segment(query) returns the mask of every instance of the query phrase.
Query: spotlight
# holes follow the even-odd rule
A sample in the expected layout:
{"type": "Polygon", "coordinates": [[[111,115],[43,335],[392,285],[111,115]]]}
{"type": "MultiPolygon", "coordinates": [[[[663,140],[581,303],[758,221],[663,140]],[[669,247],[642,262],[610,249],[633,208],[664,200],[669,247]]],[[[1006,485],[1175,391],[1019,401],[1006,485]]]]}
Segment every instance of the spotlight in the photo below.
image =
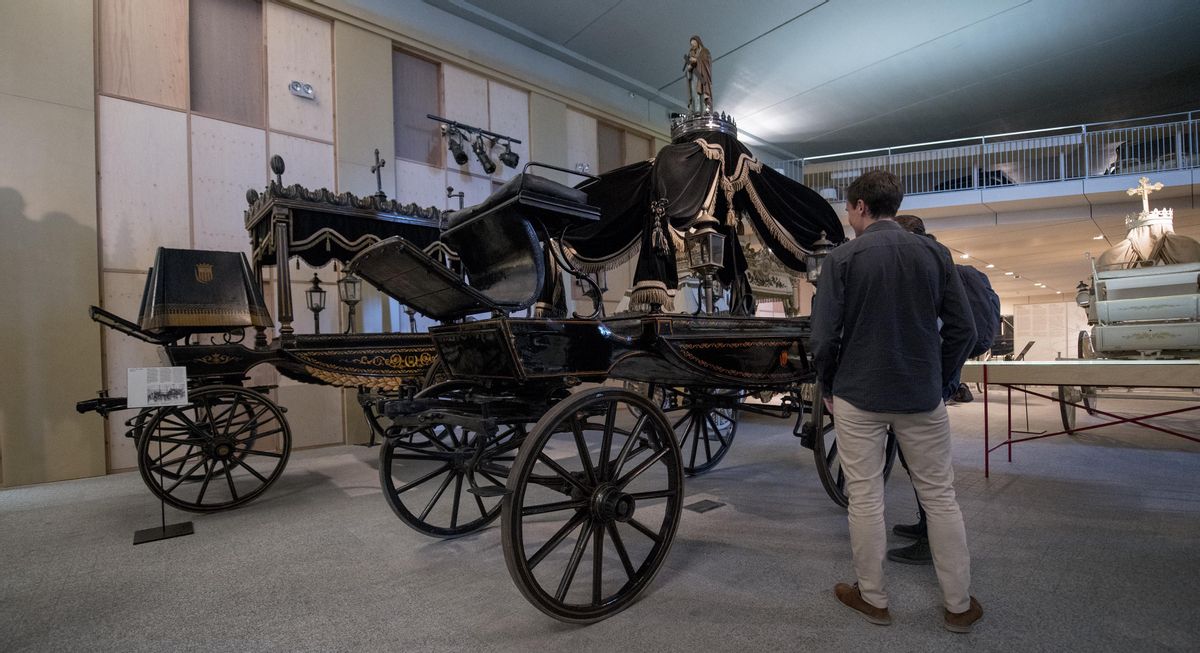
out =
{"type": "Polygon", "coordinates": [[[453,155],[454,160],[457,165],[466,165],[468,162],[468,157],[462,146],[462,134],[456,129],[452,128],[448,130],[442,129],[447,133],[449,142],[448,146],[450,151],[453,155]]]}
{"type": "MultiPolygon", "coordinates": [[[[484,143],[482,134],[477,134],[475,139],[472,144],[472,150],[478,160],[486,173],[490,175],[495,172],[496,166],[488,154],[487,147],[484,143]]],[[[464,155],[464,163],[466,157],[464,155]]]]}
{"type": "Polygon", "coordinates": [[[511,143],[507,141],[505,143],[505,151],[498,155],[499,160],[505,165],[511,168],[516,168],[519,162],[519,154],[511,150],[511,143]]]}

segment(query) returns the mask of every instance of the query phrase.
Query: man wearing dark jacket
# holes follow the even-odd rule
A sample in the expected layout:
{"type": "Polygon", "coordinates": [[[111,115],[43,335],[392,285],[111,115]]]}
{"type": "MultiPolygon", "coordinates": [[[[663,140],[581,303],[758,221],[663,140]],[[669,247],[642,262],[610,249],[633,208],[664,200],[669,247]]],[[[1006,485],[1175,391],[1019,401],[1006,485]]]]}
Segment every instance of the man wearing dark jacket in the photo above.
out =
{"type": "Polygon", "coordinates": [[[943,392],[975,342],[974,322],[960,280],[945,249],[929,239],[907,233],[893,220],[904,194],[896,176],[885,171],[871,171],[856,179],[847,190],[846,214],[857,238],[836,248],[824,263],[815,298],[811,347],[826,406],[836,420],[839,452],[849,500],[848,518],[856,585],[839,584],[833,589],[838,600],[874,624],[890,624],[882,565],[886,548],[883,495],[883,475],[886,432],[890,425],[905,453],[916,490],[927,511],[929,538],[943,598],[945,628],[966,633],[983,614],[979,602],[970,595],[970,565],[962,516],[955,497],[950,451],[950,432],[943,392]]]}
{"type": "MultiPolygon", "coordinates": [[[[976,340],[968,356],[975,357],[989,350],[999,329],[1000,315],[1000,302],[985,274],[970,266],[956,264],[955,268],[965,290],[976,328],[976,340]]],[[[886,557],[890,560],[907,564],[924,565],[933,564],[927,534],[927,516],[918,496],[919,521],[915,524],[901,524],[894,527],[892,533],[915,541],[910,545],[889,550],[886,557]]],[[[936,237],[927,233],[922,219],[914,215],[898,215],[894,220],[908,232],[926,237],[936,242],[936,237]]],[[[955,373],[945,389],[944,394],[958,401],[971,401],[969,389],[960,382],[961,367],[955,373]]],[[[900,454],[902,465],[908,469],[902,448],[900,454]]]]}

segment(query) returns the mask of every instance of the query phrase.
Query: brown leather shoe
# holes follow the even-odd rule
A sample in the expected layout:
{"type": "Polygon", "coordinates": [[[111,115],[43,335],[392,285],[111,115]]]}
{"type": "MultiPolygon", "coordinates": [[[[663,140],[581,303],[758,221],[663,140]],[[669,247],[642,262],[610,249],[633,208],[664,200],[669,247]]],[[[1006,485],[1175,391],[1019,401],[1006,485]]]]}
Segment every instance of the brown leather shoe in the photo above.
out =
{"type": "Polygon", "coordinates": [[[862,597],[857,584],[852,586],[844,583],[837,583],[834,589],[835,595],[840,602],[860,613],[868,622],[878,625],[890,625],[892,622],[888,608],[878,608],[866,602],[862,597]]]}
{"type": "Polygon", "coordinates": [[[952,632],[959,633],[970,633],[974,624],[982,618],[983,612],[981,605],[976,598],[971,596],[968,610],[960,613],[953,613],[948,610],[944,610],[944,624],[946,629],[952,632]]]}

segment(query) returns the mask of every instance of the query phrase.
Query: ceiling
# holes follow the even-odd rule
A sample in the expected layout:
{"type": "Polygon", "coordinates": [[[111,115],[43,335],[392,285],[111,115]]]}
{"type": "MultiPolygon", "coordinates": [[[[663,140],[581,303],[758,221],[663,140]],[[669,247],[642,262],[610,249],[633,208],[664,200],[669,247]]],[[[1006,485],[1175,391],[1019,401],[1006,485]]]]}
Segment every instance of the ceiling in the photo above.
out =
{"type": "Polygon", "coordinates": [[[677,110],[687,101],[681,70],[690,35],[699,34],[712,54],[715,109],[734,115],[743,131],[772,147],[774,156],[806,156],[1200,109],[1200,3],[1193,0],[949,0],[757,0],[739,3],[713,0],[429,0],[425,1],[677,110]]]}
{"type": "MultiPolygon", "coordinates": [[[[752,148],[765,158],[791,158],[1155,115],[1200,109],[1200,0],[755,0],[741,3],[708,0],[424,0],[438,7],[677,111],[687,102],[681,63],[691,35],[699,34],[712,54],[715,109],[732,114],[752,148]]],[[[1083,252],[1097,254],[1124,238],[1123,215],[1138,208],[1133,200],[1094,206],[1079,196],[1074,206],[1031,211],[1005,219],[999,214],[938,219],[938,211],[919,211],[942,242],[987,273],[1005,302],[1054,301],[1073,296],[1076,283],[1090,274],[1083,252]]],[[[1176,232],[1200,239],[1200,214],[1189,186],[1169,201],[1176,210],[1176,232]]]]}

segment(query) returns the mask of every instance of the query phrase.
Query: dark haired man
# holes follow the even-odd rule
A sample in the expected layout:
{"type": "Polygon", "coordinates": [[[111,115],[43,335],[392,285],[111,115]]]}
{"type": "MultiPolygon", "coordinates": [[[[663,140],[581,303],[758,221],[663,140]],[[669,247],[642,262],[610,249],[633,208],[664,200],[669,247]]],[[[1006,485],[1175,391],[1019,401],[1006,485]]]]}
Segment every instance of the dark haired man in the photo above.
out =
{"type": "Polygon", "coordinates": [[[967,632],[983,614],[979,602],[969,595],[970,566],[963,521],[953,488],[949,427],[943,392],[953,373],[962,365],[975,338],[974,324],[963,288],[947,251],[931,240],[908,233],[893,220],[904,196],[898,177],[885,171],[871,171],[856,179],[847,190],[846,214],[857,238],[836,248],[825,261],[816,294],[811,344],[826,407],[836,418],[839,452],[849,500],[848,521],[857,584],[838,584],[834,589],[837,599],[875,624],[890,624],[882,565],[886,547],[883,495],[884,442],[890,425],[906,455],[915,488],[927,512],[929,536],[936,572],[943,595],[945,627],[955,632],[967,632]]]}
{"type": "MultiPolygon", "coordinates": [[[[991,348],[1000,323],[1000,302],[986,275],[971,266],[956,264],[955,269],[966,293],[976,327],[976,339],[968,357],[974,357],[982,354],[991,348]]],[[[919,521],[914,524],[903,524],[895,526],[892,533],[915,541],[910,545],[889,550],[886,557],[890,560],[907,564],[924,565],[933,564],[927,534],[927,517],[918,497],[919,521]]],[[[928,238],[936,242],[936,238],[927,232],[923,220],[916,215],[897,215],[895,221],[908,232],[928,238]]],[[[942,393],[958,401],[972,401],[970,392],[965,384],[960,383],[961,368],[954,375],[942,393]]],[[[907,471],[903,449],[900,453],[901,462],[907,471]]]]}

